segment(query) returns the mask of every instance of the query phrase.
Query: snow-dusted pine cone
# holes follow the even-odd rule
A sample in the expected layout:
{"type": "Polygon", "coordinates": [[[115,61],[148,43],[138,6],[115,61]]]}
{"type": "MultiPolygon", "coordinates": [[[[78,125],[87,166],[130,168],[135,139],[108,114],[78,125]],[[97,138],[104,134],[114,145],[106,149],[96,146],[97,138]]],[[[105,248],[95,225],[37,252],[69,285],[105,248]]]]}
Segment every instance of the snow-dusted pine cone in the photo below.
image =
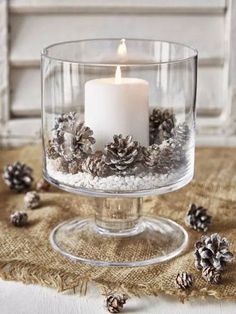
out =
{"type": "Polygon", "coordinates": [[[211,216],[207,214],[207,209],[206,209],[201,206],[197,207],[195,204],[191,204],[186,216],[185,219],[186,224],[191,228],[197,231],[207,231],[208,227],[208,226],[211,222],[211,216]]]}
{"type": "Polygon", "coordinates": [[[40,198],[39,194],[35,191],[29,191],[31,192],[27,192],[24,197],[24,204],[26,208],[34,209],[38,207],[39,207],[40,203],[40,198]]]}
{"type": "Polygon", "coordinates": [[[189,274],[186,272],[181,272],[183,273],[178,273],[178,274],[175,281],[176,285],[176,286],[178,289],[182,289],[183,290],[188,289],[192,287],[192,278],[191,274],[189,274]]]}
{"type": "Polygon", "coordinates": [[[142,150],[143,156],[143,162],[146,167],[152,169],[156,172],[161,174],[168,173],[172,168],[172,155],[173,151],[165,148],[165,149],[160,148],[160,146],[156,144],[152,144],[154,145],[147,147],[143,147],[143,152],[142,150]]]}
{"type": "Polygon", "coordinates": [[[26,212],[20,211],[18,211],[10,215],[10,220],[13,225],[17,227],[21,227],[27,224],[28,220],[28,214],[26,212]]]}
{"type": "Polygon", "coordinates": [[[76,160],[80,160],[86,157],[86,155],[91,153],[92,149],[92,145],[95,143],[95,139],[93,137],[93,131],[88,127],[84,126],[84,123],[80,123],[77,121],[77,117],[76,113],[72,112],[70,113],[61,115],[56,119],[54,127],[52,131],[53,136],[49,141],[47,152],[49,158],[54,159],[61,157],[67,162],[70,162],[76,160]]]}
{"type": "Polygon", "coordinates": [[[205,267],[202,271],[202,276],[204,280],[212,284],[216,284],[220,283],[221,279],[221,272],[220,270],[216,270],[214,267],[208,266],[210,267],[205,267]]]}
{"type": "Polygon", "coordinates": [[[195,261],[195,266],[198,270],[202,270],[203,268],[211,266],[217,270],[223,270],[227,264],[233,260],[233,254],[229,250],[229,242],[226,238],[222,238],[216,233],[209,236],[202,236],[200,240],[195,243],[195,249],[194,253],[195,261]]]}
{"type": "Polygon", "coordinates": [[[105,163],[113,172],[118,174],[123,175],[129,174],[136,170],[137,163],[140,161],[141,155],[141,148],[138,142],[133,140],[132,136],[123,137],[122,135],[116,135],[113,137],[114,141],[105,147],[103,159],[105,163]]]}
{"type": "Polygon", "coordinates": [[[161,142],[171,137],[172,131],[175,125],[175,116],[173,112],[171,110],[167,109],[163,110],[164,109],[153,109],[149,119],[150,144],[158,143],[157,144],[163,143],[161,142]]]}
{"type": "Polygon", "coordinates": [[[88,156],[84,161],[82,166],[82,170],[85,172],[89,173],[93,176],[103,177],[107,175],[109,171],[108,172],[108,167],[105,163],[102,152],[99,151],[94,154],[88,156]]]}
{"type": "Polygon", "coordinates": [[[123,306],[126,302],[128,298],[127,295],[123,294],[122,295],[116,294],[111,294],[113,295],[109,295],[106,299],[106,306],[109,312],[112,313],[119,313],[123,308],[123,306]]]}
{"type": "Polygon", "coordinates": [[[177,145],[181,147],[185,146],[188,142],[190,137],[190,130],[188,126],[185,122],[178,124],[174,129],[173,127],[171,134],[172,132],[172,137],[174,141],[176,144],[177,145]]]}
{"type": "Polygon", "coordinates": [[[72,130],[77,121],[77,113],[75,112],[68,112],[70,113],[65,113],[58,116],[55,120],[54,126],[53,130],[59,131],[63,131],[63,132],[72,130]]]}
{"type": "Polygon", "coordinates": [[[8,165],[4,168],[3,177],[4,180],[7,185],[12,190],[16,192],[21,192],[26,190],[30,188],[32,184],[33,180],[32,173],[32,169],[26,165],[19,162],[17,162],[11,165],[8,165]]]}

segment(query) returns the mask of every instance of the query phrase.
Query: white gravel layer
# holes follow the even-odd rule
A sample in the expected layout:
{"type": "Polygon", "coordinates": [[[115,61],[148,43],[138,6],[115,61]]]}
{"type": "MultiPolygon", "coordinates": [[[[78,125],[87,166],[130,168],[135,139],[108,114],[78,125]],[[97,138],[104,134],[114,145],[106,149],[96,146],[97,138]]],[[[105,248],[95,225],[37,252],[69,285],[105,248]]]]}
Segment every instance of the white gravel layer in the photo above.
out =
{"type": "Polygon", "coordinates": [[[52,164],[48,159],[47,166],[47,171],[49,176],[61,183],[75,187],[81,188],[92,189],[108,190],[127,191],[149,189],[156,188],[164,186],[168,184],[181,175],[179,172],[177,175],[176,171],[173,175],[163,175],[144,172],[138,175],[124,176],[118,176],[114,175],[102,178],[100,177],[94,177],[90,174],[81,172],[76,174],[70,174],[61,172],[54,169],[52,164]]]}

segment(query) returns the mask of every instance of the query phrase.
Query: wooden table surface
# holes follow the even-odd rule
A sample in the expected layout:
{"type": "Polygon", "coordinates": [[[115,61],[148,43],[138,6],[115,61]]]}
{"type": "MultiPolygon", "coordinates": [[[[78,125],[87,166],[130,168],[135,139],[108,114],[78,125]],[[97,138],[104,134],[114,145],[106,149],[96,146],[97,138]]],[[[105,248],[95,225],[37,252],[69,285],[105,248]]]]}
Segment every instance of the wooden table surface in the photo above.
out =
{"type": "MultiPolygon", "coordinates": [[[[98,291],[94,286],[90,286],[86,296],[81,296],[77,294],[67,292],[62,294],[50,289],[32,285],[24,285],[20,283],[0,281],[0,314],[104,314],[108,313],[104,306],[104,298],[100,295],[98,291]]],[[[158,297],[144,297],[140,298],[132,297],[127,303],[122,314],[129,314],[133,313],[138,314],[221,314],[236,314],[236,302],[226,301],[221,301],[210,298],[203,300],[197,299],[183,304],[173,298],[161,295],[158,297]]]]}

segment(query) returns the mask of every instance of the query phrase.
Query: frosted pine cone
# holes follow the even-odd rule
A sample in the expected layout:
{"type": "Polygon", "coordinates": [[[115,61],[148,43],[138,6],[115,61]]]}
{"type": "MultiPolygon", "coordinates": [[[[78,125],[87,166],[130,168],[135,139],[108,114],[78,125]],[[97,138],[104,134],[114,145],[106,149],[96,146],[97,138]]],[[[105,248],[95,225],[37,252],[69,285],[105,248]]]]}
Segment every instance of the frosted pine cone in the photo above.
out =
{"type": "Polygon", "coordinates": [[[89,173],[93,176],[103,177],[107,175],[108,173],[108,168],[104,161],[103,154],[102,152],[97,152],[95,154],[91,155],[90,155],[85,159],[82,167],[83,171],[89,173]]]}
{"type": "Polygon", "coordinates": [[[40,198],[39,194],[35,191],[29,191],[31,192],[27,192],[24,197],[24,203],[26,208],[34,209],[38,207],[39,207],[40,203],[40,198]]]}
{"type": "Polygon", "coordinates": [[[207,209],[204,208],[200,206],[198,208],[195,204],[191,204],[190,207],[189,211],[187,213],[185,220],[187,225],[191,228],[198,231],[207,231],[208,227],[208,226],[211,222],[211,216],[207,215],[207,209]]]}
{"type": "Polygon", "coordinates": [[[138,142],[133,140],[132,136],[123,137],[122,135],[116,135],[113,137],[114,141],[106,146],[103,159],[106,165],[113,171],[118,174],[123,175],[129,174],[136,170],[137,164],[140,160],[141,156],[141,149],[138,142]]]}
{"type": "Polygon", "coordinates": [[[4,169],[3,177],[4,181],[10,189],[16,192],[21,192],[26,190],[30,188],[32,184],[33,180],[32,173],[32,169],[26,165],[19,162],[17,162],[11,165],[7,165],[4,169]]]}
{"type": "Polygon", "coordinates": [[[146,148],[145,146],[143,149],[143,159],[144,165],[148,168],[153,169],[155,172],[163,174],[168,173],[172,168],[172,160],[173,150],[168,148],[160,148],[160,146],[156,144],[153,144],[153,145],[146,148]]]}
{"type": "Polygon", "coordinates": [[[88,127],[87,127],[83,125],[85,124],[81,123],[77,126],[76,125],[75,131],[73,135],[71,149],[73,156],[77,157],[86,154],[90,154],[92,151],[92,146],[95,142],[95,140],[92,135],[93,135],[93,131],[88,127]]]}
{"type": "Polygon", "coordinates": [[[180,289],[184,290],[192,287],[192,278],[191,274],[189,274],[186,272],[181,272],[183,273],[178,273],[178,274],[176,278],[176,286],[179,290],[180,289]]]}
{"type": "Polygon", "coordinates": [[[212,284],[216,284],[220,283],[221,279],[221,273],[218,269],[217,271],[214,267],[208,266],[210,267],[205,267],[202,272],[202,276],[204,280],[212,284]]]}
{"type": "Polygon", "coordinates": [[[88,127],[84,126],[84,123],[80,123],[77,121],[77,117],[76,113],[72,112],[70,113],[61,115],[56,119],[55,124],[53,130],[53,137],[49,142],[49,146],[47,152],[49,158],[54,159],[61,157],[67,162],[70,162],[75,160],[79,160],[83,159],[86,155],[91,153],[92,149],[92,145],[95,143],[95,139],[93,137],[93,131],[88,127]]]}
{"type": "Polygon", "coordinates": [[[20,211],[18,211],[16,212],[10,216],[10,220],[13,225],[17,227],[21,227],[27,224],[28,220],[28,216],[26,212],[20,211]]]}
{"type": "Polygon", "coordinates": [[[190,130],[187,124],[185,122],[178,125],[174,128],[173,127],[171,134],[172,132],[172,137],[176,144],[177,145],[182,147],[186,145],[186,144],[189,140],[190,136],[190,130]]]}
{"type": "Polygon", "coordinates": [[[69,131],[73,128],[76,123],[77,119],[77,113],[75,112],[68,112],[70,113],[65,113],[58,116],[55,120],[55,122],[53,130],[61,131],[66,132],[64,131],[69,131]]]}
{"type": "Polygon", "coordinates": [[[216,233],[209,236],[202,236],[200,240],[195,243],[195,249],[194,253],[195,261],[195,267],[199,270],[203,269],[203,268],[211,266],[217,270],[223,270],[227,264],[233,260],[233,254],[229,250],[229,243],[226,238],[222,238],[216,233]]]}
{"type": "Polygon", "coordinates": [[[163,143],[161,142],[171,137],[171,133],[175,125],[175,117],[172,111],[171,111],[167,109],[163,110],[159,109],[153,109],[149,119],[150,144],[158,143],[157,144],[163,143]]]}
{"type": "Polygon", "coordinates": [[[81,169],[81,162],[77,160],[74,160],[68,163],[68,172],[72,174],[74,174],[78,173],[81,169]]]}
{"type": "Polygon", "coordinates": [[[106,300],[106,306],[109,312],[112,313],[119,313],[123,308],[123,306],[126,302],[128,298],[125,294],[120,295],[116,294],[111,294],[113,295],[109,295],[106,300]]]}

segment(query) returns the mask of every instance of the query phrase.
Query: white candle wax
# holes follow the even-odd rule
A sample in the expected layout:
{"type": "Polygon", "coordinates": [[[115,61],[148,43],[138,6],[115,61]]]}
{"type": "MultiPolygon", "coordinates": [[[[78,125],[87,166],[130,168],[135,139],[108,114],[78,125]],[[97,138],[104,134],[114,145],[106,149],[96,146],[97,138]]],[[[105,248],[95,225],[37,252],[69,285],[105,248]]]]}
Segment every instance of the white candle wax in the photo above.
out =
{"type": "Polygon", "coordinates": [[[103,78],[88,81],[85,85],[85,125],[88,126],[93,130],[96,141],[96,149],[102,149],[113,140],[113,136],[121,134],[124,136],[130,135],[143,146],[149,146],[149,127],[148,82],[144,80],[136,78],[120,78],[118,83],[115,78],[103,78]]]}

